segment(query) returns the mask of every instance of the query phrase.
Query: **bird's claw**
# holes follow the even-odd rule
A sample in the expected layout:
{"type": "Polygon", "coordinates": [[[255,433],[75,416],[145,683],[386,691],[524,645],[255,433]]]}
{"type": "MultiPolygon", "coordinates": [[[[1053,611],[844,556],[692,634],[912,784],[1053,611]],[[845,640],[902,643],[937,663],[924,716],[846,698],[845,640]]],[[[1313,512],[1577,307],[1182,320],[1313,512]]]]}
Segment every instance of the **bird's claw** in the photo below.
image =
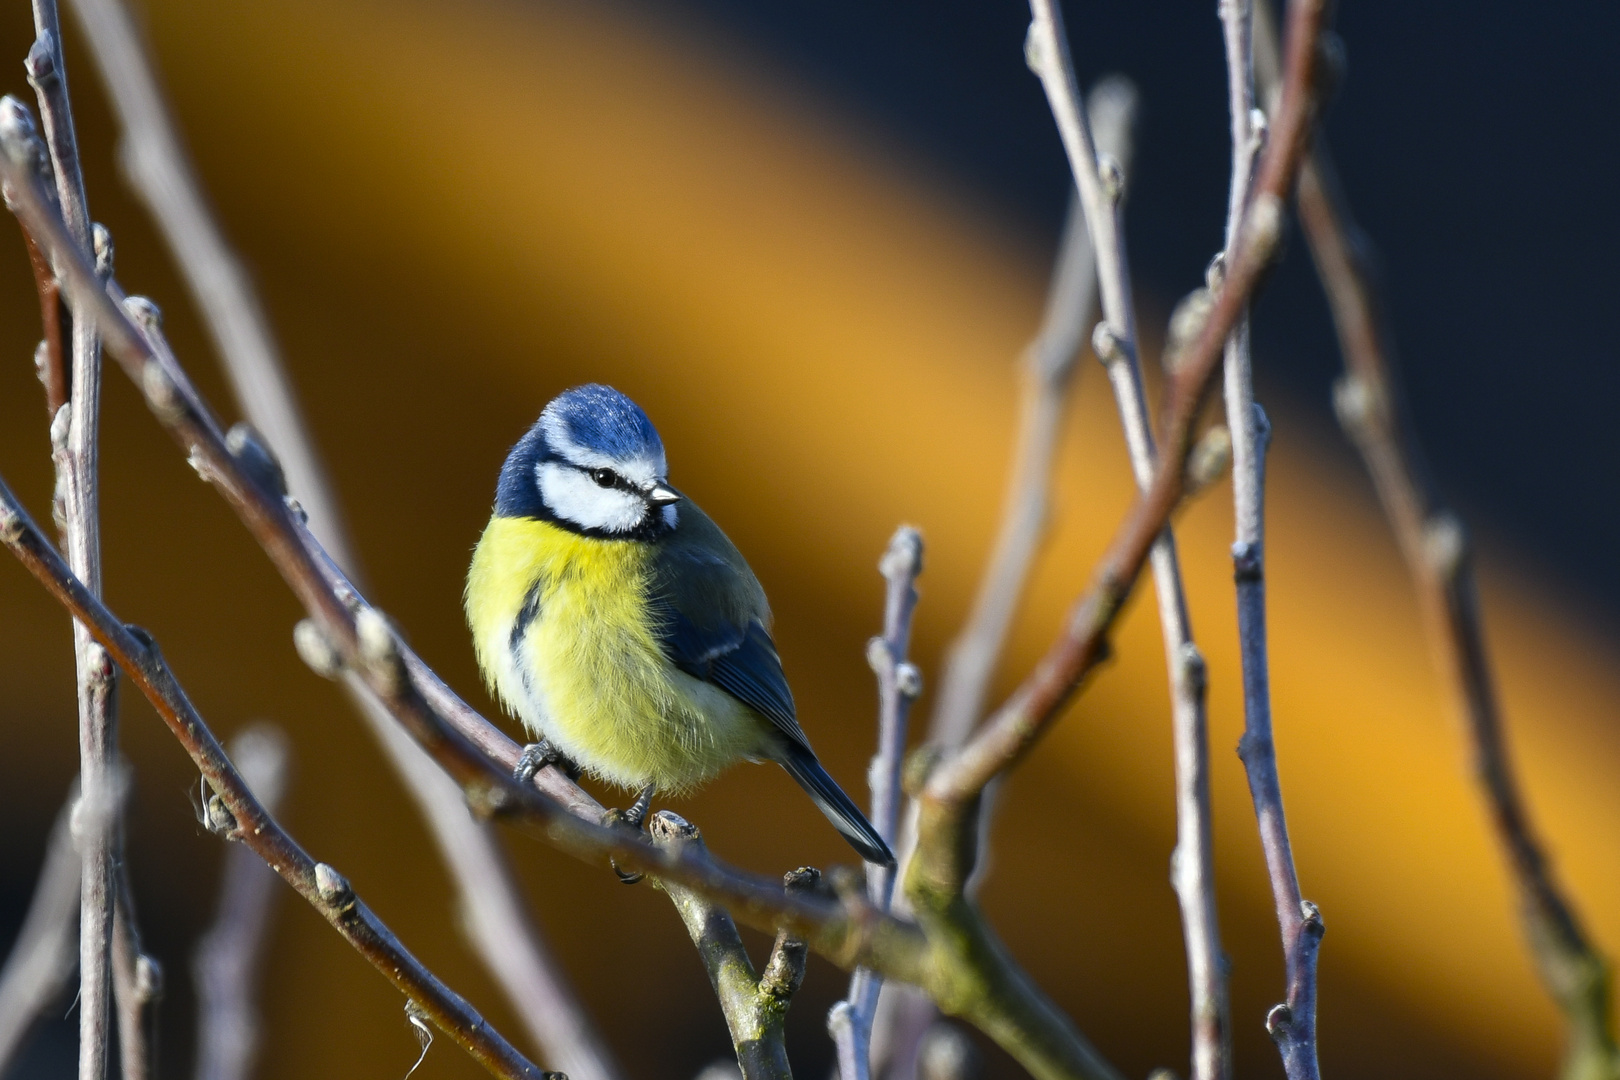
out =
{"type": "Polygon", "coordinates": [[[572,779],[578,779],[579,769],[565,755],[543,737],[536,742],[525,746],[513,774],[515,779],[522,784],[529,784],[540,770],[553,765],[560,765],[565,773],[572,779]]]}
{"type": "MultiPolygon", "coordinates": [[[[603,823],[611,827],[626,826],[638,833],[642,830],[654,790],[654,785],[648,785],[639,794],[628,810],[610,809],[604,813],[603,823]]],[[[641,881],[645,875],[640,872],[627,872],[620,869],[615,861],[610,858],[610,864],[615,873],[623,884],[632,885],[641,881]]]]}

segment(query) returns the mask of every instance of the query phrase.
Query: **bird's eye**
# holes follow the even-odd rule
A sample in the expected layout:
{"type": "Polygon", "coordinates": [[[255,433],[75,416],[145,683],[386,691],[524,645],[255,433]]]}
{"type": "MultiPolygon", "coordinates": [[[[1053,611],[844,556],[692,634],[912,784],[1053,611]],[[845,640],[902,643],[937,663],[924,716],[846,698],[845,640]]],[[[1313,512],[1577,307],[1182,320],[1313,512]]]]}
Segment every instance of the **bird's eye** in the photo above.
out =
{"type": "Polygon", "coordinates": [[[596,468],[589,471],[590,478],[599,486],[605,488],[613,487],[617,479],[615,473],[609,468],[596,468]]]}

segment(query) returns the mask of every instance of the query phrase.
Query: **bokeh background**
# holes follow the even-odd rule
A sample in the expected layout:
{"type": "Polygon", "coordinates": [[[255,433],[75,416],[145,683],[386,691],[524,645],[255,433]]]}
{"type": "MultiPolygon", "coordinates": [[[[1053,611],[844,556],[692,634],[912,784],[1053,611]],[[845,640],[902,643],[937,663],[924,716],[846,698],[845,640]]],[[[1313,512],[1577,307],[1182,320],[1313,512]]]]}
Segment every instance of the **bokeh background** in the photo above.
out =
{"type": "MultiPolygon", "coordinates": [[[[881,613],[875,560],[897,522],[918,524],[930,543],[916,650],[928,675],[964,614],[995,523],[1011,438],[1017,354],[1036,324],[1068,181],[1050,118],[1019,53],[1026,13],[1019,3],[492,0],[148,0],[143,16],[200,171],[230,234],[255,272],[353,529],[374,596],[454,686],[485,705],[460,617],[459,588],[505,450],[555,391],[585,380],[609,381],[641,401],[663,431],[677,481],[729,530],[768,587],[805,724],[835,774],[857,788],[871,744],[874,697],[861,652],[881,613]]],[[[1394,326],[1435,471],[1480,535],[1489,634],[1528,794],[1566,879],[1606,950],[1620,949],[1620,757],[1615,482],[1614,203],[1616,69],[1601,57],[1620,17],[1610,11],[1368,0],[1340,12],[1350,74],[1327,123],[1353,204],[1384,252],[1394,326]]],[[[1273,671],[1282,774],[1305,892],[1324,909],[1321,1051],[1328,1076],[1549,1076],[1559,1024],[1535,982],[1397,554],[1325,405],[1338,357],[1302,244],[1296,242],[1258,309],[1256,364],[1276,429],[1270,495],[1273,671]]],[[[293,656],[294,603],[250,541],[114,373],[105,399],[106,592],[116,612],[151,629],[216,731],[274,719],[293,737],[296,770],[285,820],[312,852],[339,867],[416,952],[509,1033],[519,1025],[460,941],[446,880],[414,811],[339,695],[293,656]]],[[[1013,949],[1121,1069],[1186,1068],[1186,989],[1176,910],[1166,873],[1173,837],[1167,697],[1152,610],[1134,604],[1113,661],[1009,786],[985,901],[1013,949]]],[[[1215,5],[1105,0],[1067,14],[1083,78],[1123,71],[1144,97],[1129,220],[1144,326],[1157,327],[1219,244],[1227,157],[1215,5]]],[[[689,1077],[728,1047],[699,963],[666,900],[514,837],[509,844],[543,926],[632,1077],[689,1077]]],[[[1280,1076],[1261,1018],[1281,993],[1280,955],[1236,745],[1240,715],[1224,484],[1188,511],[1180,528],[1197,632],[1210,661],[1220,898],[1242,1075],[1280,1076]]],[[[0,568],[0,945],[13,936],[76,761],[68,622],[20,570],[0,568]]],[[[267,976],[262,1076],[401,1077],[418,1052],[397,995],[290,894],[280,908],[267,976]]],[[[214,903],[222,846],[192,819],[193,769],[144,704],[126,694],[124,745],[137,770],[128,852],[149,943],[169,969],[161,1072],[188,1075],[193,1017],[188,954],[214,903]]],[[[1008,687],[1049,638],[1129,498],[1128,475],[1104,380],[1083,369],[1058,481],[1058,521],[1004,669],[1008,687]]],[[[71,26],[66,41],[93,216],[113,229],[123,284],[160,301],[177,351],[217,407],[234,410],[176,273],[116,169],[115,134],[93,70],[71,26]]],[[[742,767],[681,808],[726,856],[763,872],[849,860],[838,839],[776,770],[742,767]]],[[[38,313],[20,242],[1,261],[0,470],[39,515],[49,506],[47,425],[30,364],[38,313]]],[[[790,1049],[803,1076],[831,1063],[822,1020],[844,977],[817,961],[791,1016],[790,1049]]],[[[1,88],[32,100],[20,67],[32,35],[26,4],[0,11],[1,88]]],[[[75,1020],[43,1029],[17,1076],[70,1077],[75,1020]]],[[[442,1041],[416,1075],[473,1078],[478,1068],[442,1041]]]]}

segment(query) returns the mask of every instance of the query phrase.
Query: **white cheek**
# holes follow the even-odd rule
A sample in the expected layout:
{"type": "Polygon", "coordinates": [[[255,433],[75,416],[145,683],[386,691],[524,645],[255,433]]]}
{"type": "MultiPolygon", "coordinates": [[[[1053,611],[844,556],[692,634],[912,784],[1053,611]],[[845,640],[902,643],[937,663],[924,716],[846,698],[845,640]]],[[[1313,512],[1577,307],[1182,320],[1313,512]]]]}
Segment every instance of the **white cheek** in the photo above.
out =
{"type": "Polygon", "coordinates": [[[558,517],[586,529],[614,532],[629,532],[642,523],[646,509],[645,503],[634,495],[615,488],[602,488],[578,470],[548,461],[537,467],[538,486],[543,503],[558,517]]]}

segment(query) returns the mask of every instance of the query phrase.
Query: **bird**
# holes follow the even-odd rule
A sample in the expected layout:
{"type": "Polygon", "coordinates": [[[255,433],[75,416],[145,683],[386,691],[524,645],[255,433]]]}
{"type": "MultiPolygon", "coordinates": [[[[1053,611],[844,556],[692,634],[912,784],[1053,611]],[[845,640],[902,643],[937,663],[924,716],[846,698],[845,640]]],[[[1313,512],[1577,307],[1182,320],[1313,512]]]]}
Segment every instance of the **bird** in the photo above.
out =
{"type": "Polygon", "coordinates": [[[664,444],[649,417],[629,397],[603,384],[588,384],[567,390],[551,400],[506,457],[498,476],[493,513],[473,552],[463,601],[479,667],[492,691],[537,741],[526,747],[517,771],[521,780],[552,763],[640,794],[623,817],[638,829],[655,793],[685,794],[740,760],[775,762],[782,766],[865,861],[893,867],[890,846],[820,763],[803,730],[771,631],[772,617],[764,590],[739,550],[697,504],[670,484],[664,444]]]}

